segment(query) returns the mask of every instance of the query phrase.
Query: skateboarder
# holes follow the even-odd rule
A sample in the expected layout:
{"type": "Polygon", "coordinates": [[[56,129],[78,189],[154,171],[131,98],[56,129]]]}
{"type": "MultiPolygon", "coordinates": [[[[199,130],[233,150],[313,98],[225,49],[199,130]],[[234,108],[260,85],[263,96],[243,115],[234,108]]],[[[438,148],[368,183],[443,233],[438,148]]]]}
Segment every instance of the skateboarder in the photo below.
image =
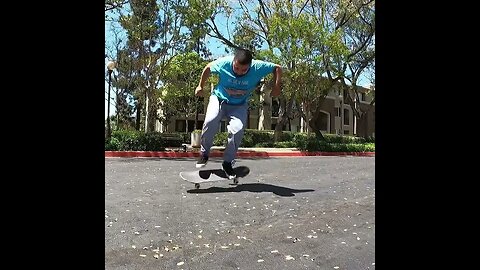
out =
{"type": "Polygon", "coordinates": [[[280,89],[282,70],[280,65],[269,62],[258,60],[253,60],[252,54],[249,50],[241,49],[237,49],[234,55],[220,58],[206,65],[201,74],[199,83],[195,91],[195,96],[202,96],[204,84],[211,73],[219,75],[219,81],[212,92],[209,101],[202,130],[201,139],[201,151],[199,159],[196,164],[197,169],[205,166],[208,161],[210,149],[213,143],[214,136],[218,132],[221,119],[225,116],[229,119],[229,123],[227,127],[228,135],[227,145],[223,157],[222,168],[231,180],[236,177],[232,166],[239,146],[243,137],[247,122],[248,100],[255,89],[259,84],[262,78],[271,73],[274,75],[274,85],[271,94],[274,97],[280,95],[280,89]]]}

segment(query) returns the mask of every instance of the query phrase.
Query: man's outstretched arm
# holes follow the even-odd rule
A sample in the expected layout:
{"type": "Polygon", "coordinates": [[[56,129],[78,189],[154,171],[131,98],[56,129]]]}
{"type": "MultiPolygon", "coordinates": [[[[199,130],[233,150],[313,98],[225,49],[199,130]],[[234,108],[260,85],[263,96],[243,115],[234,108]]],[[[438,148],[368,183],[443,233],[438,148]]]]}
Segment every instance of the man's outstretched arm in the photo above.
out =
{"type": "Polygon", "coordinates": [[[274,97],[279,96],[281,92],[281,87],[280,89],[281,83],[282,73],[282,69],[280,65],[276,65],[273,72],[273,76],[274,84],[273,89],[271,93],[271,96],[274,97]]]}
{"type": "Polygon", "coordinates": [[[210,63],[206,65],[203,70],[200,77],[199,83],[195,90],[195,95],[198,96],[202,96],[203,94],[203,87],[206,81],[210,75],[211,71],[210,72],[210,67],[211,63],[210,63]]]}

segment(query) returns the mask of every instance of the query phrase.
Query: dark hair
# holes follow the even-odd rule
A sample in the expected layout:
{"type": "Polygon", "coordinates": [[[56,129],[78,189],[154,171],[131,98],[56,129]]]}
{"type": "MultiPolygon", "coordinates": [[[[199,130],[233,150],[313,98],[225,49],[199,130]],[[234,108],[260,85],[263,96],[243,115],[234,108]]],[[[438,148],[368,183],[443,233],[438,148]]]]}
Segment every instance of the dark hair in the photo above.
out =
{"type": "Polygon", "coordinates": [[[234,55],[234,60],[237,60],[239,64],[244,65],[250,65],[252,61],[253,56],[251,51],[250,51],[246,49],[237,48],[234,55]]]}

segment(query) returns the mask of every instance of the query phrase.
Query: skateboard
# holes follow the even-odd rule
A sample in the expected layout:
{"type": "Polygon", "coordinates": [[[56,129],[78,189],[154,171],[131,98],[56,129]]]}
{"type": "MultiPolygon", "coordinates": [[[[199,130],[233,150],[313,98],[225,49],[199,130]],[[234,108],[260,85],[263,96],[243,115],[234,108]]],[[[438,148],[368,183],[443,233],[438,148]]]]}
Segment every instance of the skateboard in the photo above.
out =
{"type": "MultiPolygon", "coordinates": [[[[180,172],[180,177],[184,180],[195,184],[195,189],[199,189],[201,183],[209,182],[230,180],[226,174],[222,169],[200,169],[200,170],[180,172]]],[[[235,172],[236,176],[233,180],[234,185],[238,184],[238,178],[242,178],[249,174],[250,170],[247,166],[240,166],[233,168],[235,172]]]]}

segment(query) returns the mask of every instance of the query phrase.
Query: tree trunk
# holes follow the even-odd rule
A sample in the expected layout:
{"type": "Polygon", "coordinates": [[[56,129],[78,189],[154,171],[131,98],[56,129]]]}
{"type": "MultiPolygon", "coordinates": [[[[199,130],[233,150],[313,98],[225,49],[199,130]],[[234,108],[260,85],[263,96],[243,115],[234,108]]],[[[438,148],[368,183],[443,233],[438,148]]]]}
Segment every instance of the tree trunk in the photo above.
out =
{"type": "Polygon", "coordinates": [[[321,112],[317,110],[318,111],[311,113],[312,118],[308,121],[309,125],[314,133],[315,133],[316,138],[323,141],[325,139],[321,132],[320,127],[320,116],[321,112]]]}
{"type": "Polygon", "coordinates": [[[280,97],[279,100],[279,117],[278,115],[276,126],[275,125],[274,138],[275,142],[276,142],[280,141],[284,124],[285,124],[287,116],[286,113],[286,102],[284,97],[280,97]]]}
{"type": "Polygon", "coordinates": [[[368,136],[368,118],[366,113],[362,113],[360,117],[360,118],[357,119],[357,131],[357,135],[360,137],[367,138],[368,136]],[[358,128],[358,127],[362,127],[360,128],[358,128]]]}
{"type": "Polygon", "coordinates": [[[141,119],[141,112],[142,104],[139,102],[137,102],[136,107],[136,113],[135,126],[135,130],[140,131],[141,119]]]}
{"type": "Polygon", "coordinates": [[[258,129],[261,130],[270,130],[271,128],[271,123],[272,109],[271,107],[272,103],[272,99],[270,95],[271,91],[267,91],[265,85],[265,84],[261,86],[260,104],[261,103],[262,104],[260,107],[259,114],[259,118],[258,129]]]}
{"type": "Polygon", "coordinates": [[[198,115],[199,117],[198,109],[200,105],[199,103],[200,97],[196,97],[195,100],[195,117],[194,126],[194,130],[198,128],[198,115]]]}
{"type": "Polygon", "coordinates": [[[279,100],[280,102],[279,115],[275,129],[274,135],[275,141],[276,142],[280,141],[283,129],[286,123],[288,123],[291,115],[292,115],[292,112],[294,101],[293,99],[289,99],[287,103],[284,97],[280,97],[279,100]]]}
{"type": "Polygon", "coordinates": [[[302,121],[301,122],[300,131],[308,134],[310,131],[309,121],[310,117],[309,105],[304,102],[303,104],[302,102],[302,106],[297,107],[297,109],[300,115],[302,121]]]}
{"type": "Polygon", "coordinates": [[[148,123],[147,127],[149,132],[151,132],[155,131],[156,121],[157,116],[156,113],[156,107],[154,103],[152,101],[149,105],[149,110],[148,123]]]}
{"type": "Polygon", "coordinates": [[[157,118],[157,103],[155,99],[155,96],[153,92],[153,89],[149,89],[148,92],[148,114],[147,118],[148,120],[147,124],[146,129],[147,132],[151,132],[155,131],[155,129],[157,118]]]}

